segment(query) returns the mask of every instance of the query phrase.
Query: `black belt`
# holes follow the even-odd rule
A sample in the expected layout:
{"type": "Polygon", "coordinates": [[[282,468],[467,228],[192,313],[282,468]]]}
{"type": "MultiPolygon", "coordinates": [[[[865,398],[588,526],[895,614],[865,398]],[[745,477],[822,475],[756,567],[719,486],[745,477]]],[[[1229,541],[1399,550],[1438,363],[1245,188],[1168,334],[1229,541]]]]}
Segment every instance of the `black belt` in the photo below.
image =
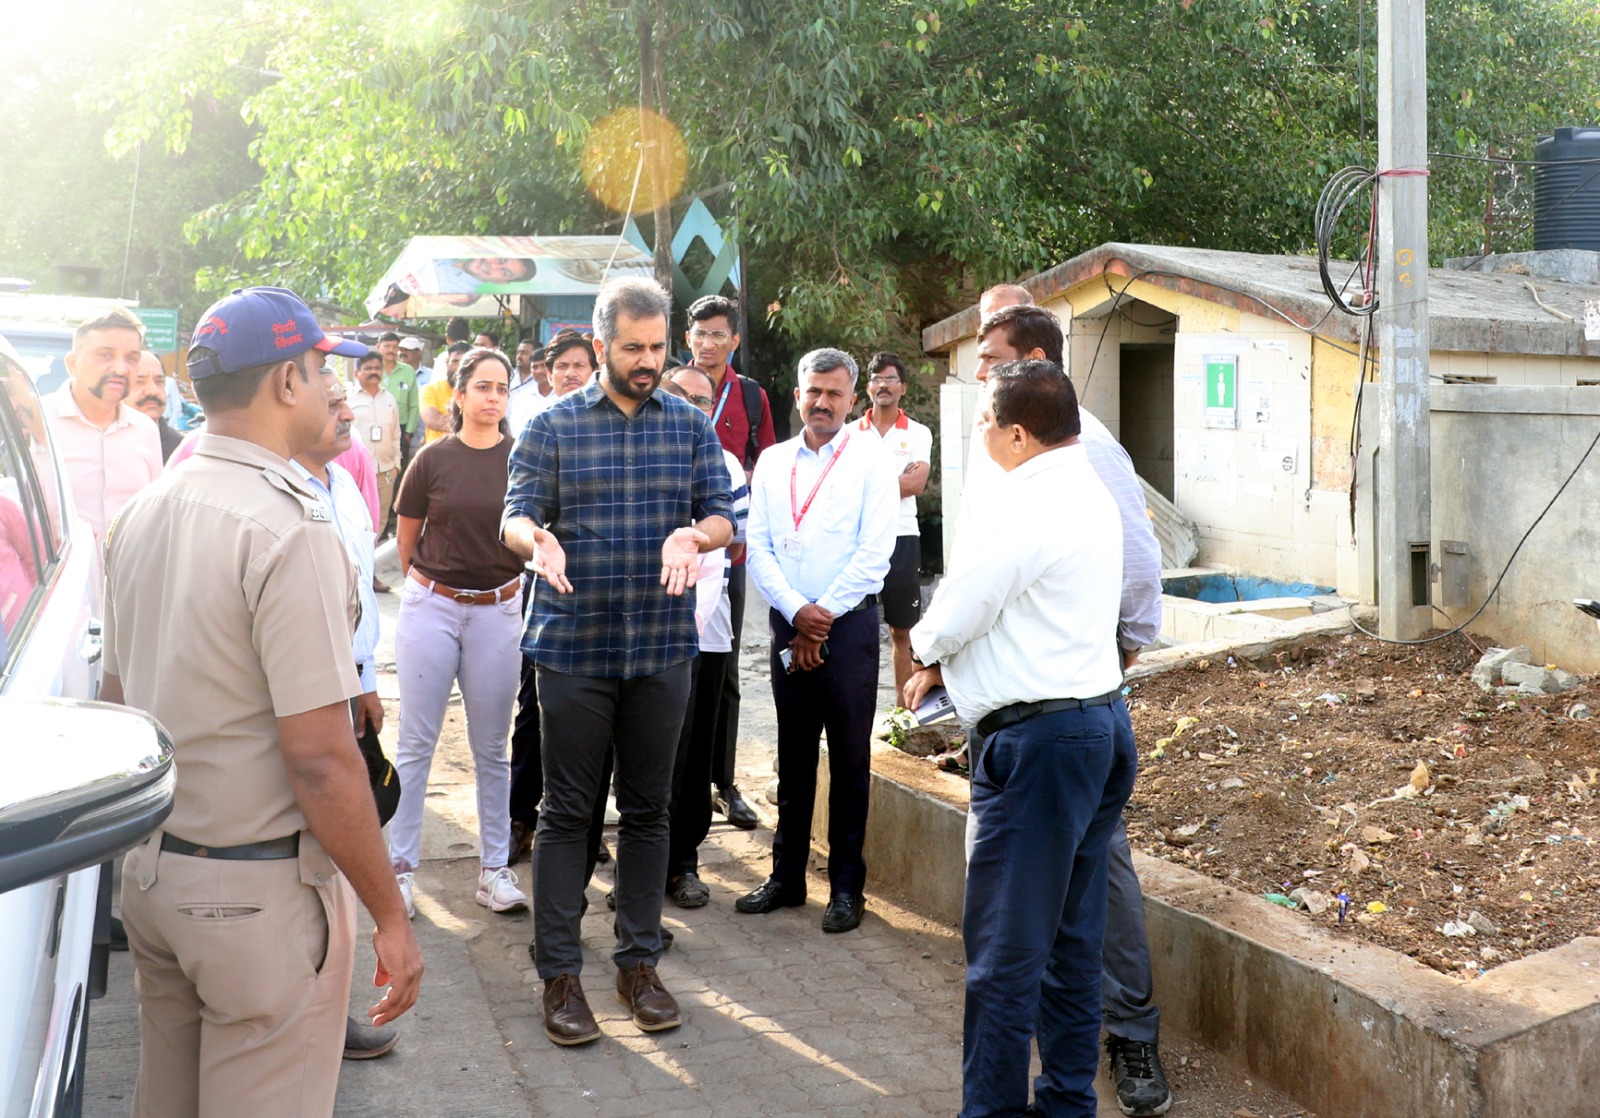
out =
{"type": "Polygon", "coordinates": [[[168,833],[162,836],[161,849],[165,852],[194,857],[228,860],[278,860],[298,857],[299,836],[298,832],[286,836],[256,843],[227,847],[219,847],[194,844],[168,833]]]}
{"type": "Polygon", "coordinates": [[[849,610],[843,612],[847,614],[876,606],[878,602],[877,594],[868,594],[856,605],[849,610]]]}
{"type": "Polygon", "coordinates": [[[1079,710],[1094,707],[1111,705],[1120,695],[1120,691],[1114,691],[1086,699],[1069,698],[1015,703],[998,709],[983,717],[977,724],[978,732],[986,737],[1008,727],[1040,715],[1069,710],[1079,710]]]}

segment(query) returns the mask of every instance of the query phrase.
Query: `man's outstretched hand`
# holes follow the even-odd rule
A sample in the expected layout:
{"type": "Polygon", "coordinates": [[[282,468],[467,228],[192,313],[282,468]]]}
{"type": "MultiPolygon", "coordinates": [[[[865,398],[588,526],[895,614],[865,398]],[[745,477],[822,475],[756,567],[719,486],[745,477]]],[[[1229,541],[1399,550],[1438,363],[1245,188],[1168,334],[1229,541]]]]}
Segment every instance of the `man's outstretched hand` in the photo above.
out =
{"type": "Polygon", "coordinates": [[[660,582],[669,595],[680,596],[689,588],[694,587],[697,578],[701,549],[710,545],[710,536],[694,527],[684,527],[675,530],[661,545],[662,567],[660,582]]]}

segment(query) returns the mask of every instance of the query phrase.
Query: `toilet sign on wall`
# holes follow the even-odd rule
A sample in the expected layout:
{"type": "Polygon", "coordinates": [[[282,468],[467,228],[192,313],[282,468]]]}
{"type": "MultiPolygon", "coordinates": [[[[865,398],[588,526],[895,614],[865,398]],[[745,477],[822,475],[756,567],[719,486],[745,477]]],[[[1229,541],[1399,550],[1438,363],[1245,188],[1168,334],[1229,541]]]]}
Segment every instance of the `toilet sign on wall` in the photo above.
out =
{"type": "Polygon", "coordinates": [[[1209,354],[1204,357],[1205,414],[1204,425],[1208,428],[1221,428],[1236,429],[1238,425],[1238,356],[1234,354],[1209,354]]]}

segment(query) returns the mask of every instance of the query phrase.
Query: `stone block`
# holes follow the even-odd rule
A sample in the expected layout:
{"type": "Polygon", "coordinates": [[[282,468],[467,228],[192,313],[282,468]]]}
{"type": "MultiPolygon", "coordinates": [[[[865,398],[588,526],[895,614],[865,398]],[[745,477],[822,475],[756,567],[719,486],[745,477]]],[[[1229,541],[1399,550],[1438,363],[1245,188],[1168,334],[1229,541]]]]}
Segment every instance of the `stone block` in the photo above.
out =
{"type": "Polygon", "coordinates": [[[1486,652],[1472,671],[1473,682],[1482,690],[1488,691],[1503,680],[1503,667],[1509,663],[1532,664],[1532,652],[1524,646],[1518,646],[1510,649],[1491,648],[1486,652]]]}
{"type": "Polygon", "coordinates": [[[1549,670],[1540,666],[1515,662],[1507,662],[1501,666],[1501,679],[1507,685],[1517,687],[1529,693],[1541,693],[1552,689],[1552,678],[1549,670]]]}

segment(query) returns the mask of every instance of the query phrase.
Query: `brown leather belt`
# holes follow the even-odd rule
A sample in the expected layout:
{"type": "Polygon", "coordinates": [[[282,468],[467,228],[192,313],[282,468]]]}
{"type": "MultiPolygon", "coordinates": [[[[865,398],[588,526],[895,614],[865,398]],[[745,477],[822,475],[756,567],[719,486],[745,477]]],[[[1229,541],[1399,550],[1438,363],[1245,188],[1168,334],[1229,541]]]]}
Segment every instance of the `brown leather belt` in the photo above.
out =
{"type": "Polygon", "coordinates": [[[488,591],[472,591],[458,590],[444,585],[434,580],[422,578],[414,570],[409,576],[416,582],[436,594],[450,599],[460,604],[487,605],[500,603],[511,600],[521,591],[521,580],[520,576],[497,589],[488,591]]]}
{"type": "Polygon", "coordinates": [[[207,846],[191,843],[169,833],[162,836],[161,847],[162,851],[193,857],[227,860],[276,860],[294,858],[298,855],[299,836],[297,832],[287,836],[255,843],[228,847],[207,846]]]}

